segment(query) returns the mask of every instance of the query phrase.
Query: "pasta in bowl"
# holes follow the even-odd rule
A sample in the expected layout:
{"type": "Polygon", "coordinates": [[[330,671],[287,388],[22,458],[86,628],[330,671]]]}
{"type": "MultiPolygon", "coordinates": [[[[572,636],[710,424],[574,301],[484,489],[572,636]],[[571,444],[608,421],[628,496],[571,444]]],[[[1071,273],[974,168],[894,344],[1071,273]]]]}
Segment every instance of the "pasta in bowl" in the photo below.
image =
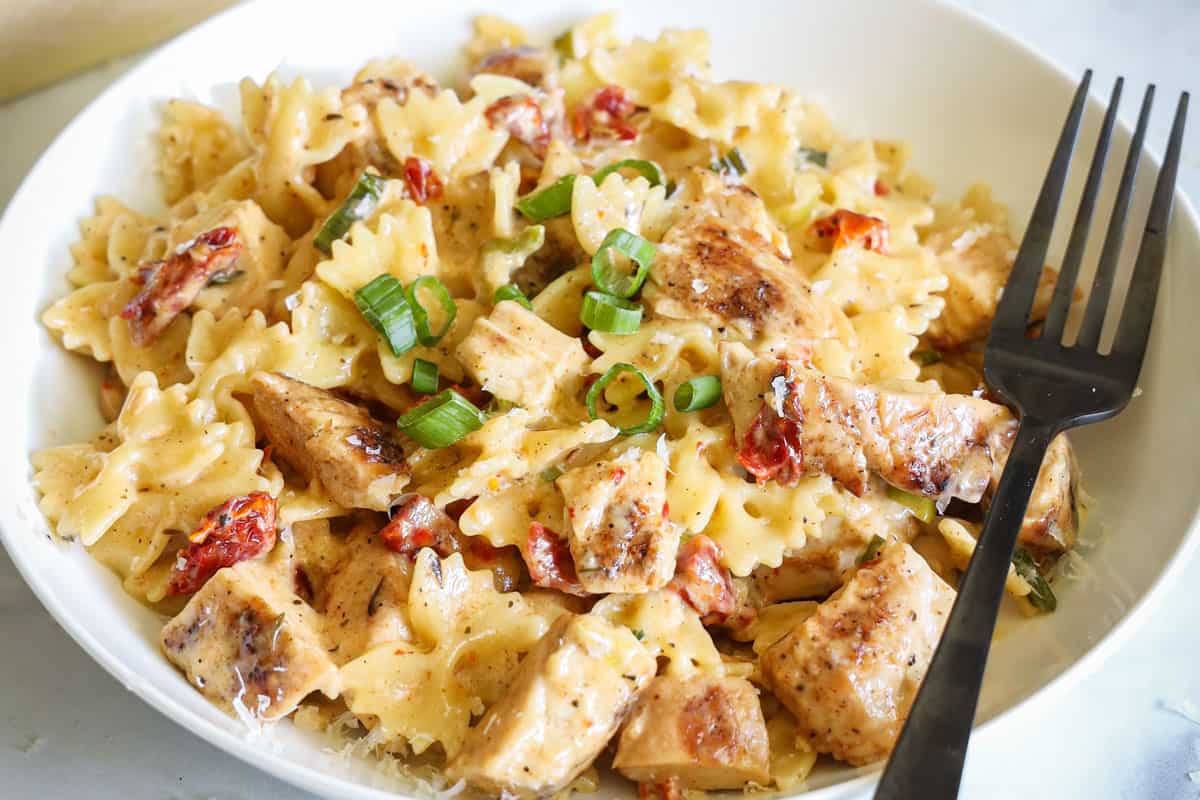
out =
{"type": "MultiPolygon", "coordinates": [[[[473,75],[449,89],[403,60],[370,61],[347,86],[318,90],[303,80],[241,83],[242,124],[186,100],[169,103],[158,141],[168,211],[150,216],[103,198],[74,250],[73,289],[42,317],[64,346],[107,365],[99,401],[110,423],[91,440],[33,454],[41,510],[61,537],[77,539],[139,599],[168,615],[161,650],[205,697],[253,726],[290,717],[306,727],[347,726],[373,756],[490,794],[541,796],[595,785],[597,758],[645,791],[799,789],[820,754],[861,766],[886,757],[932,651],[1016,425],[1010,411],[986,398],[977,353],[1013,256],[1004,209],[979,187],[956,203],[934,203],[930,183],[908,170],[902,143],[844,138],[820,108],[779,87],[712,78],[705,33],[669,30],[652,40],[621,41],[602,15],[541,46],[505,21],[482,17],[467,48],[473,75]]],[[[1008,584],[1014,607],[1032,616],[1054,611],[1053,566],[1075,543],[1079,524],[1078,473],[1070,443],[1060,436],[1041,473],[1008,584]]]]}

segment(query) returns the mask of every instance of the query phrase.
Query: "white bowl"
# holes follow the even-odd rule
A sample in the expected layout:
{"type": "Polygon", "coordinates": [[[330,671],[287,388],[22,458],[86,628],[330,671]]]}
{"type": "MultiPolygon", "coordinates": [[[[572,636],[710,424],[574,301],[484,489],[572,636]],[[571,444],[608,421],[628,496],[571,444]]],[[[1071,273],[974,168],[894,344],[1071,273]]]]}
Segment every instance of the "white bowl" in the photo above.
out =
{"type": "MultiPolygon", "coordinates": [[[[68,248],[98,194],[110,193],[144,210],[158,207],[150,138],[161,101],[179,95],[231,107],[244,74],[260,80],[276,67],[320,81],[347,79],[367,57],[395,53],[439,73],[455,68],[474,8],[465,3],[427,3],[415,14],[383,0],[340,0],[336,5],[269,2],[237,7],[171,42],[107,90],[58,137],[25,181],[0,224],[0,250],[8,267],[8,287],[0,296],[9,388],[2,401],[6,447],[0,455],[0,481],[8,499],[0,509],[4,543],[23,576],[55,618],[100,664],[145,701],[216,745],[287,781],[332,797],[388,797],[405,788],[366,761],[347,761],[321,751],[324,742],[283,725],[252,742],[240,724],[210,706],[159,654],[160,619],[124,594],[117,581],[78,547],[54,541],[36,506],[27,454],[40,447],[85,439],[101,425],[94,398],[99,372],[85,360],[60,350],[36,320],[43,308],[65,291],[68,248]]],[[[715,0],[693,0],[685,6],[618,0],[532,0],[504,5],[503,13],[547,35],[588,13],[617,8],[624,32],[653,35],[666,26],[704,27],[711,33],[717,75],[783,83],[825,100],[839,125],[852,133],[910,140],[917,169],[937,180],[947,198],[980,179],[991,184],[1019,223],[1026,218],[1066,109],[1075,80],[1023,45],[960,11],[932,2],[753,3],[737,7],[715,0]]],[[[1145,391],[1120,418],[1077,434],[1086,487],[1098,500],[1083,536],[1089,541],[1083,578],[1060,581],[1058,612],[1017,626],[995,644],[980,709],[977,748],[994,736],[1022,735],[1016,706],[1076,681],[1114,649],[1200,540],[1194,531],[1200,452],[1190,420],[1200,388],[1200,339],[1192,328],[1200,295],[1199,274],[1184,256],[1200,252],[1196,216],[1182,195],[1178,200],[1151,352],[1141,381],[1145,391]]],[[[829,767],[812,776],[812,800],[845,796],[873,779],[871,771],[829,767]]],[[[1083,143],[1090,146],[1102,112],[1092,104],[1083,143]]],[[[1139,209],[1155,172],[1149,158],[1142,165],[1139,209]]],[[[1127,129],[1116,133],[1117,153],[1129,142],[1127,129]]]]}

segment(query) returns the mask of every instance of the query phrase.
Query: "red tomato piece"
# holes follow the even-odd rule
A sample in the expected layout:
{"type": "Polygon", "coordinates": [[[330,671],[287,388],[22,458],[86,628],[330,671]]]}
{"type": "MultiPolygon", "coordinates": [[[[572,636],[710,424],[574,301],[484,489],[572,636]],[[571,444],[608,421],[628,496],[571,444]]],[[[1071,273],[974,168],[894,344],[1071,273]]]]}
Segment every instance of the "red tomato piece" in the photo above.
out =
{"type": "Polygon", "coordinates": [[[169,581],[168,593],[173,595],[194,593],[219,569],[266,554],[274,546],[277,505],[275,498],[263,492],[255,492],[248,495],[231,498],[208,512],[190,536],[188,546],[180,550],[169,581]]]}

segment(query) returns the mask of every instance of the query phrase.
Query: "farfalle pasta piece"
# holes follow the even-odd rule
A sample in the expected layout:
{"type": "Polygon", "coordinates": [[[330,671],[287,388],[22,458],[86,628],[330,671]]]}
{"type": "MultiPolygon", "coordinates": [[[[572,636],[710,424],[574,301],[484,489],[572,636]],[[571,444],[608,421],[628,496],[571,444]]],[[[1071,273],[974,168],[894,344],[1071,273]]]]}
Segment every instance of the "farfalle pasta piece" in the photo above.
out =
{"type": "Polygon", "coordinates": [[[309,169],[333,158],[347,145],[365,133],[369,125],[365,110],[356,106],[343,107],[337,88],[314,91],[307,80],[299,78],[286,85],[277,75],[271,75],[261,87],[248,78],[240,83],[243,123],[252,142],[259,150],[259,157],[255,165],[256,199],[273,221],[281,225],[292,235],[298,235],[327,210],[329,203],[310,181],[309,169]]]}
{"type": "Polygon", "coordinates": [[[651,186],[642,175],[629,180],[613,172],[598,187],[589,176],[581,176],[574,181],[571,208],[571,218],[576,236],[583,249],[590,255],[597,251],[606,235],[612,230],[622,228],[652,241],[659,241],[670,224],[670,213],[665,201],[665,186],[651,186]]]}
{"type": "Polygon", "coordinates": [[[429,548],[418,554],[408,598],[410,625],[420,644],[392,643],[379,646],[341,668],[341,680],[347,705],[355,714],[376,719],[383,739],[401,739],[418,755],[438,742],[450,759],[459,753],[473,714],[479,714],[503,695],[523,654],[534,646],[557,615],[554,605],[531,604],[518,593],[500,594],[495,590],[490,571],[468,572],[458,554],[442,560],[429,548]]]}
{"type": "Polygon", "coordinates": [[[346,239],[333,242],[331,256],[317,265],[316,276],[351,301],[358,290],[381,274],[390,274],[406,285],[422,275],[438,274],[438,252],[429,210],[405,199],[378,216],[373,229],[363,222],[357,222],[352,226],[346,239]]]}
{"type": "Polygon", "coordinates": [[[220,111],[193,101],[174,99],[167,102],[164,111],[164,121],[158,132],[159,148],[159,170],[165,186],[165,196],[168,203],[173,204],[194,191],[206,188],[251,154],[246,141],[220,111]]]}

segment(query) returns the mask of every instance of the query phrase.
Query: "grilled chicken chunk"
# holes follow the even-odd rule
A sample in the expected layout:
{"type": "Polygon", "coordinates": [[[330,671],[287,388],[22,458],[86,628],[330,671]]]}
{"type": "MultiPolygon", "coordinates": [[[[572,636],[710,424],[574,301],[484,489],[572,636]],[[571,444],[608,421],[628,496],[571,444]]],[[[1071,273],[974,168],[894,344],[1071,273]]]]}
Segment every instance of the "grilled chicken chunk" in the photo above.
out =
{"type": "MultiPolygon", "coordinates": [[[[1017,247],[1009,236],[986,225],[932,235],[926,242],[938,252],[939,263],[950,284],[943,293],[946,305],[940,316],[931,322],[927,335],[936,348],[950,349],[986,338],[996,311],[1000,296],[1011,270],[1017,247]]],[[[1039,321],[1046,316],[1058,272],[1046,266],[1041,277],[1031,312],[1031,321],[1039,321]]]]}
{"type": "Polygon", "coordinates": [[[1019,541],[1043,567],[1047,567],[1075,545],[1080,523],[1078,505],[1079,470],[1070,441],[1061,434],[1051,441],[1037,478],[1023,521],[1019,541]]]}
{"type": "Polygon", "coordinates": [[[409,481],[409,469],[400,446],[390,437],[383,425],[372,418],[365,410],[326,391],[278,374],[260,372],[253,375],[253,410],[256,423],[281,458],[308,479],[319,478],[331,497],[343,507],[385,510],[409,481]]]}
{"type": "Polygon", "coordinates": [[[644,297],[657,315],[679,319],[699,319],[742,338],[821,338],[833,335],[846,321],[839,311],[815,300],[806,281],[791,264],[786,242],[768,215],[762,201],[746,187],[728,184],[709,171],[695,170],[682,194],[682,213],[660,243],[644,297]]]}
{"type": "Polygon", "coordinates": [[[373,523],[365,522],[357,525],[347,539],[344,558],[328,582],[325,610],[326,624],[325,633],[332,657],[340,665],[351,661],[377,645],[393,641],[411,641],[413,637],[407,610],[407,603],[413,568],[411,559],[393,552],[384,545],[373,523]]]}
{"type": "Polygon", "coordinates": [[[168,659],[187,674],[188,679],[208,698],[226,710],[274,721],[290,713],[306,695],[319,690],[332,698],[338,695],[338,672],[319,639],[320,620],[316,612],[296,596],[280,572],[259,561],[247,561],[220,570],[191,599],[183,610],[164,627],[160,641],[168,659]]]}
{"type": "Polygon", "coordinates": [[[796,718],[798,730],[816,750],[860,766],[885,758],[892,748],[910,708],[953,603],[954,592],[908,544],[897,543],[885,546],[877,558],[861,566],[842,591],[820,605],[815,613],[763,654],[760,666],[768,686],[796,718]]]}
{"type": "Polygon", "coordinates": [[[472,74],[492,74],[514,78],[532,86],[543,88],[552,88],[556,82],[558,67],[558,60],[556,54],[549,50],[528,45],[522,45],[511,47],[504,47],[487,54],[472,70],[472,74]]]}
{"type": "Polygon", "coordinates": [[[564,496],[569,524],[568,541],[579,582],[587,592],[599,594],[644,592],[663,587],[672,577],[680,535],[671,528],[666,516],[666,465],[654,452],[644,452],[635,460],[604,461],[569,470],[557,478],[556,484],[564,496]]]}
{"type": "Polygon", "coordinates": [[[563,614],[521,663],[516,679],[504,698],[491,707],[479,723],[468,733],[463,748],[446,769],[452,778],[460,778],[496,797],[504,793],[521,797],[546,797],[564,788],[591,763],[608,742],[656,671],[656,661],[627,628],[613,625],[600,616],[563,614]]]}
{"type": "MultiPolygon", "coordinates": [[[[787,485],[806,472],[828,474],[857,496],[864,497],[872,472],[899,489],[930,498],[955,497],[970,503],[980,502],[996,485],[1008,457],[1017,423],[1007,408],[973,396],[892,391],[829,376],[772,356],[756,358],[743,345],[722,345],[722,383],[733,420],[741,465],[760,480],[774,479],[787,485]]],[[[1074,544],[1078,523],[1076,496],[1078,473],[1069,442],[1062,434],[1051,443],[1024,520],[1020,540],[1045,562],[1074,544]]]]}
{"type": "Polygon", "coordinates": [[[640,783],[662,783],[674,777],[682,787],[702,790],[739,789],[749,782],[764,786],[770,783],[767,732],[757,690],[749,681],[738,677],[678,676],[663,675],[654,679],[643,693],[622,732],[613,767],[624,776],[640,783]]]}
{"type": "Polygon", "coordinates": [[[468,334],[458,346],[456,355],[470,375],[487,391],[500,398],[533,410],[542,410],[548,407],[556,392],[567,379],[579,376],[588,361],[587,355],[578,339],[563,334],[515,301],[504,301],[496,305],[488,316],[477,318],[468,334]]]}

